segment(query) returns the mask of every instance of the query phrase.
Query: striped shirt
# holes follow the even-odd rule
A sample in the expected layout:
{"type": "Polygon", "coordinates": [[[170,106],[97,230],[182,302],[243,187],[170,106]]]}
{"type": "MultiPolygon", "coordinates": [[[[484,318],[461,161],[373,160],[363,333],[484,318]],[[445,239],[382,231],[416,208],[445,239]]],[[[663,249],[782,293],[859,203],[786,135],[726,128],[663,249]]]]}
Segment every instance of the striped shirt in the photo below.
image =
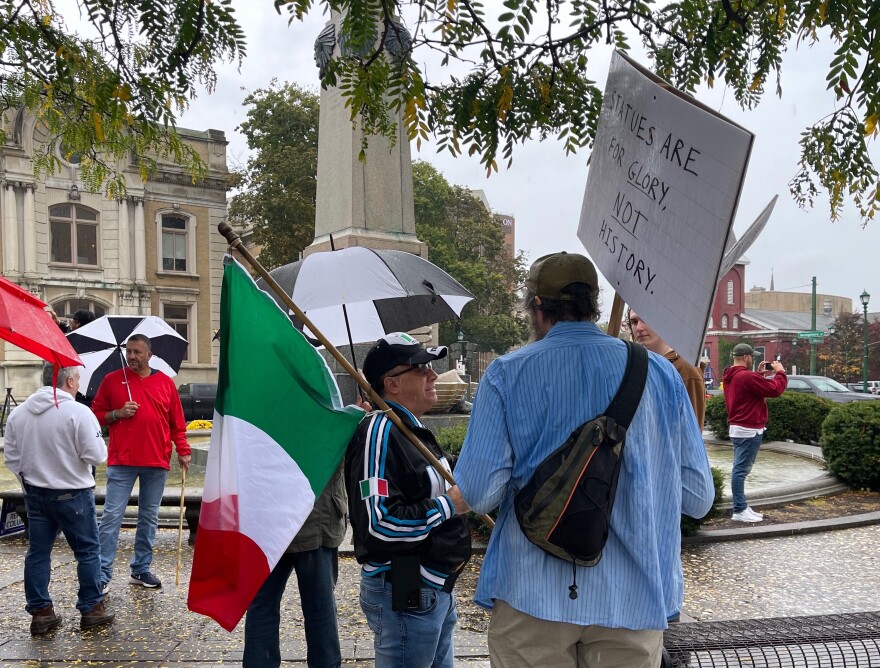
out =
{"type": "Polygon", "coordinates": [[[710,509],[714,495],[713,481],[701,434],[681,379],[670,362],[650,352],[648,379],[642,400],[628,432],[609,535],[600,563],[592,568],[576,567],[577,599],[568,598],[573,576],[572,564],[552,557],[530,543],[520,529],[513,509],[513,498],[542,460],[563,443],[575,428],[605,411],[623,377],[627,353],[624,341],[607,336],[592,322],[558,322],[543,339],[494,361],[481,379],[465,443],[455,473],[463,498],[479,514],[501,506],[480,574],[475,601],[488,608],[496,598],[523,612],[545,620],[633,629],[665,629],[667,616],[680,610],[683,597],[683,574],[680,559],[680,512],[699,518],[710,509]]]}

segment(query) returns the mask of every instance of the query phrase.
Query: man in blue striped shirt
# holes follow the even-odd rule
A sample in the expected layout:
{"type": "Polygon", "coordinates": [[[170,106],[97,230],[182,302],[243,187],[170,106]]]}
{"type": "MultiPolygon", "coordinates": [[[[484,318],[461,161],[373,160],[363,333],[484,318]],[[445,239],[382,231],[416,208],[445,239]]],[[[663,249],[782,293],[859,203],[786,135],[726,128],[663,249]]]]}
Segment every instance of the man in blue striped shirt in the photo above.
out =
{"type": "Polygon", "coordinates": [[[475,512],[484,514],[499,507],[497,523],[488,546],[476,593],[476,602],[493,610],[488,639],[492,665],[507,668],[541,666],[592,668],[655,668],[659,665],[667,616],[679,610],[683,600],[683,574],[680,561],[680,513],[701,517],[710,509],[715,492],[701,434],[682,382],[672,365],[650,352],[648,376],[641,402],[628,431],[609,534],[600,563],[587,569],[551,556],[529,542],[519,527],[513,508],[514,493],[524,486],[540,462],[565,441],[575,428],[606,410],[622,379],[627,357],[626,343],[603,333],[594,323],[598,318],[598,278],[592,263],[582,255],[558,253],[538,259],[529,270],[526,301],[536,341],[493,362],[481,380],[456,475],[461,494],[475,512]],[[573,570],[582,595],[573,600],[568,596],[573,570]]]}

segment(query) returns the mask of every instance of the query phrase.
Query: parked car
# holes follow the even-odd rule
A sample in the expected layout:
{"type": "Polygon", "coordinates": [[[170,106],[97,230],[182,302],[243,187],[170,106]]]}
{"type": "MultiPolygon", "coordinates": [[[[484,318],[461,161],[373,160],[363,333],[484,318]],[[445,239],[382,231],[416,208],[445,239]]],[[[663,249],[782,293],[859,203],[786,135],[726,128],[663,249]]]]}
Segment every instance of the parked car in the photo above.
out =
{"type": "Polygon", "coordinates": [[[179,385],[178,391],[182,405],[185,419],[188,423],[194,420],[212,420],[214,415],[215,398],[217,390],[217,383],[190,383],[179,385]]]}
{"type": "Polygon", "coordinates": [[[846,403],[856,401],[880,400],[880,396],[852,391],[842,384],[832,379],[822,376],[796,375],[789,375],[787,391],[814,394],[837,403],[846,403]]]}
{"type": "MultiPolygon", "coordinates": [[[[870,380],[867,383],[867,391],[874,395],[880,394],[880,381],[870,380]]],[[[864,385],[863,381],[852,383],[847,383],[846,386],[853,391],[860,392],[864,392],[864,385]]]]}

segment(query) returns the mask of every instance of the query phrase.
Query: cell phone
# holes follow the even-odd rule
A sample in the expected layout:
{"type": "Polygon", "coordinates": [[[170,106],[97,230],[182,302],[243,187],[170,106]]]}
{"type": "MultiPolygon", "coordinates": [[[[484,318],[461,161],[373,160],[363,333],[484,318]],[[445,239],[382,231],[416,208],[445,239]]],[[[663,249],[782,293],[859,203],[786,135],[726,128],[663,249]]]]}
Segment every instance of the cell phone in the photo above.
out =
{"type": "Polygon", "coordinates": [[[762,362],[762,367],[766,370],[771,370],[772,368],[772,362],[768,361],[764,361],[766,362],[762,362]]]}

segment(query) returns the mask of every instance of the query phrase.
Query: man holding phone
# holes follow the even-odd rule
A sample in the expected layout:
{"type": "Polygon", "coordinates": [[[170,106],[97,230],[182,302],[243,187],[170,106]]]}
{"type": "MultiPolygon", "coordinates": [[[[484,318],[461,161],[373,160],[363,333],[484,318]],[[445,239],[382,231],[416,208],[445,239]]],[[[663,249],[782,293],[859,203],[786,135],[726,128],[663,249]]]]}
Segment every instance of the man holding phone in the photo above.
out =
{"type": "Polygon", "coordinates": [[[739,343],[733,349],[733,364],[723,371],[724,395],[728,415],[729,433],[734,446],[734,459],[731,478],[731,485],[733,500],[733,521],[753,523],[763,521],[763,516],[749,507],[744,492],[745,479],[751,471],[763,438],[768,416],[766,398],[780,396],[787,387],[787,377],[781,361],[765,362],[760,366],[763,373],[753,372],[754,350],[749,344],[739,343]]]}

